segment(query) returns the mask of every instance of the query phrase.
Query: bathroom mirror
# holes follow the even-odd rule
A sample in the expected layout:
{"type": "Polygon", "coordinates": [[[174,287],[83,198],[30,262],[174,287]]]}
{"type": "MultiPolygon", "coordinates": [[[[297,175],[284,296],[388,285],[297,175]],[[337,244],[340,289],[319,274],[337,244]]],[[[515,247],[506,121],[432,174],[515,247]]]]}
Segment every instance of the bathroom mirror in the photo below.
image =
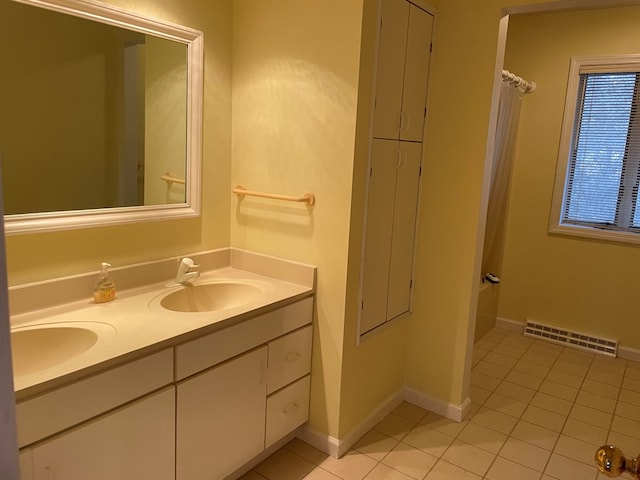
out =
{"type": "Polygon", "coordinates": [[[58,230],[198,216],[200,208],[200,186],[203,56],[203,35],[199,31],[142,16],[102,3],[84,0],[7,0],[0,2],[0,59],[4,68],[0,83],[0,154],[4,181],[5,229],[8,234],[58,230]]]}

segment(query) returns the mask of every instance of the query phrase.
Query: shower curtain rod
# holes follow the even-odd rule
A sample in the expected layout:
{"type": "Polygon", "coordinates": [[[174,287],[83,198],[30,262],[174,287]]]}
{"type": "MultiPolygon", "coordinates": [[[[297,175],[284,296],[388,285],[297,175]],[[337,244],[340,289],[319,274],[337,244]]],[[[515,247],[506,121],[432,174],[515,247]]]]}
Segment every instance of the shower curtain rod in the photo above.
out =
{"type": "Polygon", "coordinates": [[[502,70],[502,80],[522,89],[523,93],[529,93],[534,92],[537,86],[536,83],[532,81],[528,81],[512,73],[507,70],[502,70]]]}

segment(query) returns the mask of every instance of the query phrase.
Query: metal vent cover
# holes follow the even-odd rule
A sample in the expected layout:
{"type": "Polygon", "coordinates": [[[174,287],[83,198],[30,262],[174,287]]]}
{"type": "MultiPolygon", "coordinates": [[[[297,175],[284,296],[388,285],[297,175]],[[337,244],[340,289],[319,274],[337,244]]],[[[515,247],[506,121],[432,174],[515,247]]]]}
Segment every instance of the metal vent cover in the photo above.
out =
{"type": "Polygon", "coordinates": [[[526,336],[542,339],[558,344],[608,356],[613,357],[617,356],[618,341],[597,337],[582,333],[543,324],[537,322],[527,321],[525,325],[524,334],[526,336]]]}

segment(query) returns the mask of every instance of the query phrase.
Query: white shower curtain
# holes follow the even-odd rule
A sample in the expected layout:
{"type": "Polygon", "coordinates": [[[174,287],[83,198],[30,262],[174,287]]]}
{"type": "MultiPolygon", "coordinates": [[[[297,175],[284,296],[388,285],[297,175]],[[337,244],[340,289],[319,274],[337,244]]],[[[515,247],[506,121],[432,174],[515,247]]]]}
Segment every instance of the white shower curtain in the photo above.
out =
{"type": "Polygon", "coordinates": [[[496,243],[501,224],[505,218],[510,179],[517,137],[521,105],[524,93],[521,87],[515,86],[507,82],[503,82],[500,96],[491,180],[489,200],[487,214],[482,266],[483,275],[489,272],[498,275],[500,268],[500,261],[496,262],[495,259],[501,258],[501,254],[496,256],[492,249],[496,243]]]}

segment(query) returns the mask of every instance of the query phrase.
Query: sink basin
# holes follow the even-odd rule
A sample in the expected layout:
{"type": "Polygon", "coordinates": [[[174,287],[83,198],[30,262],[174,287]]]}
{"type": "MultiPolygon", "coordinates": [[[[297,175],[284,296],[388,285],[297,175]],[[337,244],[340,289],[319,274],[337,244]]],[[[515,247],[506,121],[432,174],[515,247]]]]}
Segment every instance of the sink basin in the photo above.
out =
{"type": "Polygon", "coordinates": [[[161,299],[160,304],[165,309],[178,312],[205,312],[221,310],[240,306],[250,302],[258,297],[262,294],[262,290],[258,287],[254,285],[243,283],[220,282],[218,283],[196,284],[189,284],[180,289],[167,295],[161,299]]]}
{"type": "Polygon", "coordinates": [[[13,368],[14,376],[18,377],[35,373],[53,367],[78,356],[92,348],[99,340],[99,331],[107,329],[107,325],[100,325],[100,328],[91,328],[84,326],[76,326],[66,324],[51,324],[13,329],[11,333],[13,368]]]}

